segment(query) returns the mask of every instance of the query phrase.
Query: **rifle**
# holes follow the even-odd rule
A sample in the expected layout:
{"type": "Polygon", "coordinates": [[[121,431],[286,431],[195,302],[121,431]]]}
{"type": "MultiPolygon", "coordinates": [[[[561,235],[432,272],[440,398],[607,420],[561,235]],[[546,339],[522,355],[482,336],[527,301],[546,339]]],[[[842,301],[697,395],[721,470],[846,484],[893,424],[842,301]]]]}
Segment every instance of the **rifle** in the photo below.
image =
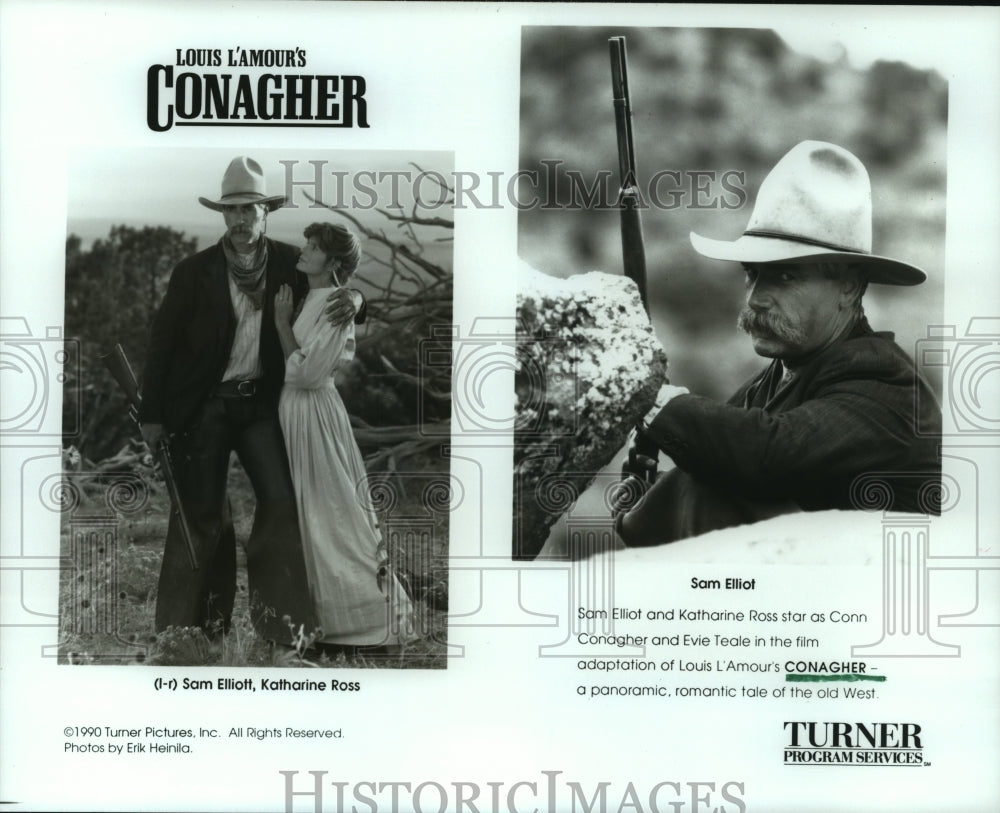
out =
{"type": "MultiPolygon", "coordinates": [[[[190,528],[174,477],[171,458],[166,438],[162,438],[153,451],[159,463],[172,505],[172,511],[176,515],[192,571],[198,570],[199,566],[190,528]]],[[[111,352],[100,358],[126,396],[129,402],[129,416],[137,426],[140,426],[139,411],[141,400],[136,378],[123,349],[117,342],[111,352]]]]}
{"type": "MultiPolygon", "coordinates": [[[[628,83],[625,37],[618,36],[609,38],[612,77],[612,83],[621,185],[618,201],[620,212],[624,274],[635,282],[644,308],[649,316],[646,277],[646,263],[640,215],[635,156],[632,128],[632,115],[628,83]]],[[[640,422],[636,424],[636,439],[630,448],[628,460],[622,464],[622,480],[637,480],[643,492],[655,481],[658,448],[647,436],[640,422]]],[[[613,510],[616,515],[627,509],[630,493],[624,488],[613,510]]]]}

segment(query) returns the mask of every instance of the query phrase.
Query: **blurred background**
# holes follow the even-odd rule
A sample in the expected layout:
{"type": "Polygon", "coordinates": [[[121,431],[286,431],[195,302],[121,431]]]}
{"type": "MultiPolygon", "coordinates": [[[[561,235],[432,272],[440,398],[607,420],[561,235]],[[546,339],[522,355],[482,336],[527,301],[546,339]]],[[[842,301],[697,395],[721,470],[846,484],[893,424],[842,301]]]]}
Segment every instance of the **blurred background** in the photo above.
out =
{"type": "MultiPolygon", "coordinates": [[[[928,272],[928,282],[911,288],[871,285],[864,302],[873,329],[894,331],[898,343],[912,356],[915,342],[943,318],[945,230],[947,85],[938,72],[898,61],[874,60],[858,66],[844,49],[825,58],[791,48],[776,31],[765,29],[716,29],[537,27],[523,29],[521,57],[520,170],[539,172],[540,184],[521,183],[520,201],[541,195],[543,205],[526,208],[519,213],[519,255],[536,269],[559,278],[592,270],[622,274],[619,213],[609,206],[572,207],[569,172],[578,171],[589,188],[601,171],[611,171],[610,196],[613,202],[620,184],[607,38],[626,36],[639,186],[646,191],[652,176],[667,169],[681,175],[663,176],[657,187],[660,202],[643,212],[649,293],[653,324],[670,360],[669,379],[702,395],[724,399],[765,364],[734,324],[745,293],[739,266],[700,258],[689,245],[689,231],[718,239],[735,240],[746,226],[760,182],[781,156],[802,139],[832,141],[855,153],[868,169],[873,184],[874,253],[913,263],[928,272]],[[690,172],[715,173],[696,178],[690,172]]],[[[939,396],[941,381],[931,381],[939,396]]]]}

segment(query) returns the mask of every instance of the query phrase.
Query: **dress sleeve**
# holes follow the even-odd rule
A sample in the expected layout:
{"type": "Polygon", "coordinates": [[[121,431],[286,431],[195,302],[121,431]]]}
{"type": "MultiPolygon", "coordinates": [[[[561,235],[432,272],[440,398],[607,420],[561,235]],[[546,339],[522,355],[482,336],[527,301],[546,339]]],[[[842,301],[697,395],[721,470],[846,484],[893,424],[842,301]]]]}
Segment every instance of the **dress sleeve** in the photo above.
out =
{"type": "Polygon", "coordinates": [[[354,324],[335,327],[321,314],[304,339],[299,349],[295,350],[286,360],[285,385],[303,389],[315,389],[325,386],[329,381],[337,368],[353,359],[355,348],[354,324]]]}

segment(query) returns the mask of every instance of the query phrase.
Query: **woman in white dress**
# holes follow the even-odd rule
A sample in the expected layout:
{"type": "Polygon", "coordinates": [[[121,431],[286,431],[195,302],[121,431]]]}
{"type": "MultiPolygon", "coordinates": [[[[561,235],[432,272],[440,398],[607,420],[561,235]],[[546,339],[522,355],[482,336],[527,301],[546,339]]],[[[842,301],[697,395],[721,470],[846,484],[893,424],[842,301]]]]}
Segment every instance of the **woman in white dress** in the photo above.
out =
{"type": "Polygon", "coordinates": [[[412,608],[406,594],[390,570],[385,571],[386,553],[365,484],[366,472],[345,407],[334,384],[334,370],[354,358],[354,323],[333,327],[323,312],[331,288],[342,286],[355,271],[361,252],[355,236],[343,226],[315,222],[303,232],[307,239],[296,268],[306,274],[310,288],[294,320],[292,290],[284,285],[275,297],[275,321],[286,360],[285,380],[279,403],[279,415],[290,462],[312,599],[322,632],[322,644],[395,647],[412,637],[412,608]]]}

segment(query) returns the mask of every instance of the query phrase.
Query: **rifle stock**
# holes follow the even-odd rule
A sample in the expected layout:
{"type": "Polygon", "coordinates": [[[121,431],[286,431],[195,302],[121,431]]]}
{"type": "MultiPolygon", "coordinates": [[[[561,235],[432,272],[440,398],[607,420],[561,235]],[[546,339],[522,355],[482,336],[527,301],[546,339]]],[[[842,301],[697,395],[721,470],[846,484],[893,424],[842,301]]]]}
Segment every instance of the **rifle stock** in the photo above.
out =
{"type": "MultiPolygon", "coordinates": [[[[168,490],[173,513],[177,518],[192,572],[199,569],[199,565],[188,520],[179,493],[173,473],[172,463],[168,444],[164,437],[152,451],[160,464],[160,469],[168,490]]],[[[138,427],[141,399],[136,378],[120,343],[116,343],[112,351],[100,358],[129,401],[129,414],[138,427]]]]}

